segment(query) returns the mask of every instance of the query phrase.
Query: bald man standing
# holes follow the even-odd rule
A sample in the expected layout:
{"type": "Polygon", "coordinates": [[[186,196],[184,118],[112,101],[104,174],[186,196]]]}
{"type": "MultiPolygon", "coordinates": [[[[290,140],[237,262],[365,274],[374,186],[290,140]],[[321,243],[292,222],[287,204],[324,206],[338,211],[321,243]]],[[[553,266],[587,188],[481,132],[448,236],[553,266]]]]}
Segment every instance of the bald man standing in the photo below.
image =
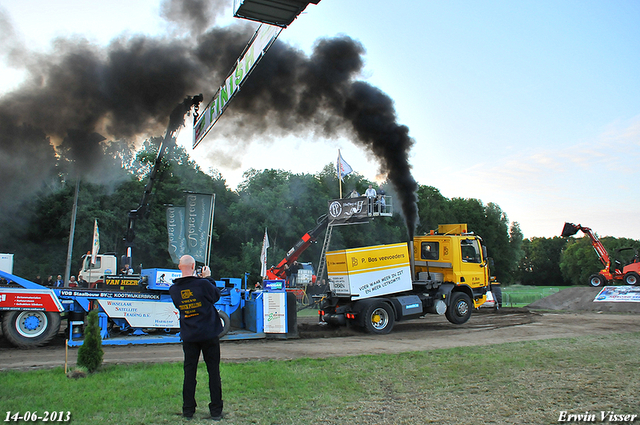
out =
{"type": "Polygon", "coordinates": [[[209,409],[212,420],[220,420],[223,416],[223,405],[219,364],[220,364],[220,348],[219,335],[224,329],[214,304],[220,299],[220,291],[208,278],[211,273],[207,266],[203,267],[201,275],[196,277],[195,270],[196,263],[193,257],[185,255],[180,258],[178,266],[182,273],[182,277],[175,279],[169,290],[173,303],[180,312],[180,334],[183,342],[184,364],[183,399],[182,413],[184,418],[191,419],[196,411],[196,402],[195,398],[197,367],[201,351],[207,367],[209,379],[210,400],[209,409]]]}

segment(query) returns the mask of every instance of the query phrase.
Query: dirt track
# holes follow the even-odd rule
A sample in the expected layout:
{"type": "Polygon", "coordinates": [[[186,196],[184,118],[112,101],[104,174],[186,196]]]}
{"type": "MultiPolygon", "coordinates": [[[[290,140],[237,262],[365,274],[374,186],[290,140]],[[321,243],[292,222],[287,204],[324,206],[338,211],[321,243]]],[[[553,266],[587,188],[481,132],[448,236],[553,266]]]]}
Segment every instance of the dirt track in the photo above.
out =
{"type": "MultiPolygon", "coordinates": [[[[492,309],[479,309],[466,324],[458,326],[450,324],[443,316],[428,316],[424,318],[396,324],[391,335],[375,336],[345,328],[331,329],[318,325],[316,318],[298,318],[299,339],[268,339],[237,341],[223,341],[222,346],[222,356],[225,361],[233,362],[238,361],[275,359],[282,360],[304,357],[328,357],[380,353],[389,353],[534,340],[627,332],[637,332],[640,328],[640,303],[598,303],[594,308],[593,298],[598,291],[591,288],[569,288],[538,303],[544,311],[508,308],[496,312],[492,309]],[[558,308],[565,310],[557,312],[548,311],[558,308]]],[[[0,370],[44,368],[63,366],[65,361],[64,333],[60,334],[49,346],[31,350],[14,349],[4,340],[0,340],[0,370]]],[[[104,364],[117,364],[147,362],[177,362],[182,360],[182,350],[179,344],[158,345],[104,346],[104,364]]],[[[77,358],[77,348],[69,348],[68,353],[69,366],[74,366],[77,358]]]]}

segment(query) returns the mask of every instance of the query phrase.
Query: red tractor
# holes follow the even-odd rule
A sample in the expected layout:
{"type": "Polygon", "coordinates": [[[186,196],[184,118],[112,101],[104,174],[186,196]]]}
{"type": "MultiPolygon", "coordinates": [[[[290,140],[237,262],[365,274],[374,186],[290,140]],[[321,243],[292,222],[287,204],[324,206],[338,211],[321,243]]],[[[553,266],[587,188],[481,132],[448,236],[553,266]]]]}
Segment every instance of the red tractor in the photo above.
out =
{"type": "MultiPolygon", "coordinates": [[[[567,237],[575,235],[579,231],[581,231],[590,238],[593,247],[598,257],[605,267],[598,273],[594,274],[589,277],[589,284],[593,287],[599,287],[605,285],[610,281],[624,281],[625,284],[632,285],[636,285],[640,279],[640,261],[637,251],[629,264],[623,266],[620,261],[610,257],[606,249],[595,234],[590,228],[570,223],[565,223],[561,237],[567,237]]],[[[635,250],[630,247],[616,250],[616,254],[628,250],[635,250]]]]}

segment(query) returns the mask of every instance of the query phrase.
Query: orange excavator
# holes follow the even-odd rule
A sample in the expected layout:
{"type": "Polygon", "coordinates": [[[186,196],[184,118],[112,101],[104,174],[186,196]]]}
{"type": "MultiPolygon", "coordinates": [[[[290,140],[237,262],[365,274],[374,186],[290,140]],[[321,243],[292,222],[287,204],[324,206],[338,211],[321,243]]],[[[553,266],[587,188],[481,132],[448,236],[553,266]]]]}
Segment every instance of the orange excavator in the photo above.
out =
{"type": "MultiPolygon", "coordinates": [[[[607,284],[607,282],[623,281],[628,285],[637,285],[640,279],[640,260],[637,251],[629,264],[623,265],[620,261],[610,257],[606,249],[595,234],[590,228],[570,223],[565,223],[561,237],[567,237],[575,235],[579,231],[581,231],[590,238],[593,247],[598,257],[605,267],[597,273],[589,276],[589,284],[593,287],[599,287],[607,284]]],[[[628,250],[634,250],[634,248],[629,247],[616,250],[616,254],[628,250]]]]}

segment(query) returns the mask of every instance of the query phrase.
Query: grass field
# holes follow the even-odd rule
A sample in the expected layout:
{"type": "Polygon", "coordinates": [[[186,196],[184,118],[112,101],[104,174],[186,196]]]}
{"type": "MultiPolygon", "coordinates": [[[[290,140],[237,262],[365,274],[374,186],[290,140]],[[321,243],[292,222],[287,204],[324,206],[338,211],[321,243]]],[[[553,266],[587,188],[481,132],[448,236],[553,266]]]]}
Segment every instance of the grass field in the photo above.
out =
{"type": "Polygon", "coordinates": [[[503,300],[503,307],[522,307],[532,303],[542,298],[546,297],[563,289],[566,287],[527,286],[523,285],[512,285],[510,286],[506,286],[502,288],[503,300]]]}
{"type": "MultiPolygon", "coordinates": [[[[226,418],[223,423],[234,424],[556,424],[562,411],[572,414],[594,413],[599,416],[601,411],[614,411],[619,414],[640,414],[640,379],[637,372],[640,367],[640,333],[516,343],[406,353],[398,355],[369,355],[341,358],[235,363],[222,363],[222,376],[226,418]]],[[[61,369],[0,373],[0,414],[4,421],[8,412],[71,412],[71,424],[163,424],[188,423],[180,418],[182,369],[180,363],[126,366],[120,365],[106,366],[96,373],[80,379],[68,379],[61,369]]],[[[207,418],[206,371],[201,363],[197,396],[199,406],[192,424],[212,423],[207,418]]]]}

